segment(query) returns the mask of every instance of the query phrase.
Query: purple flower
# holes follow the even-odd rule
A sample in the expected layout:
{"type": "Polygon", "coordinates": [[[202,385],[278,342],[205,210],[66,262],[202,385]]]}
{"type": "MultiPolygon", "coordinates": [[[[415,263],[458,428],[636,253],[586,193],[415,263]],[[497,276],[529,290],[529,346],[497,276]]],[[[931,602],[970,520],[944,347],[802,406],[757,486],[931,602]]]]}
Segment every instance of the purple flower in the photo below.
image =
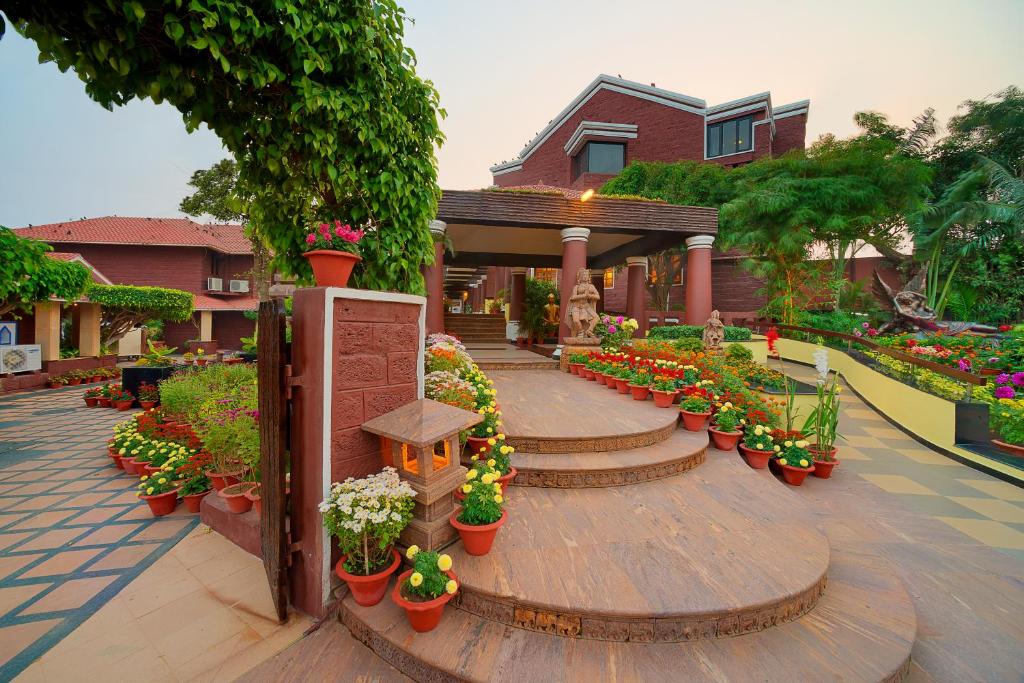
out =
{"type": "Polygon", "coordinates": [[[854,332],[855,336],[859,337],[863,336],[862,332],[859,330],[854,330],[854,332]]]}
{"type": "Polygon", "coordinates": [[[1019,386],[1024,386],[1024,371],[1020,372],[1016,372],[1011,376],[1011,380],[1014,385],[1019,386]]]}
{"type": "Polygon", "coordinates": [[[1011,380],[1011,376],[1006,373],[1000,373],[996,378],[996,384],[1009,384],[1011,380]]]}
{"type": "Polygon", "coordinates": [[[1005,386],[1000,386],[995,389],[994,394],[995,397],[1001,399],[1011,399],[1015,398],[1016,394],[1013,388],[1009,386],[1003,385],[1005,386]]]}
{"type": "Polygon", "coordinates": [[[609,333],[613,334],[616,332],[617,328],[613,325],[609,325],[608,327],[608,331],[609,333]]]}
{"type": "Polygon", "coordinates": [[[958,360],[959,369],[964,372],[971,372],[971,361],[962,358],[958,360]]]}
{"type": "Polygon", "coordinates": [[[860,326],[864,329],[868,329],[870,326],[869,322],[863,322],[860,326]]]}
{"type": "Polygon", "coordinates": [[[616,319],[616,323],[620,325],[624,322],[624,317],[620,315],[616,319]]]}

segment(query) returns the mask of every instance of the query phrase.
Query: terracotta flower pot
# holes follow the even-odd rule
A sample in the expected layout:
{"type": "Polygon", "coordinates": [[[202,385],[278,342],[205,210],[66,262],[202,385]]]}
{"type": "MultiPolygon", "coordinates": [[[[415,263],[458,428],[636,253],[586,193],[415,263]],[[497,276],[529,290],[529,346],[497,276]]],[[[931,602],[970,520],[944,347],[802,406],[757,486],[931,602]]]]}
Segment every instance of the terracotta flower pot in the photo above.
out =
{"type": "Polygon", "coordinates": [[[809,468],[801,468],[786,464],[787,465],[781,465],[783,477],[787,484],[795,486],[799,486],[803,483],[807,476],[815,470],[816,465],[813,465],[809,468]]]}
{"type": "Polygon", "coordinates": [[[709,431],[713,445],[717,450],[728,451],[735,450],[738,442],[744,433],[738,430],[730,432],[720,431],[714,427],[710,427],[709,431]]]}
{"type": "Polygon", "coordinates": [[[257,516],[262,516],[262,499],[260,491],[260,484],[256,483],[253,487],[248,490],[245,495],[252,503],[257,516]]]}
{"type": "Polygon", "coordinates": [[[142,408],[146,410],[152,409],[156,405],[157,401],[153,400],[145,401],[140,400],[139,403],[142,408]]]}
{"type": "Polygon", "coordinates": [[[641,386],[630,384],[629,389],[632,396],[633,400],[642,401],[646,400],[650,392],[650,386],[641,386]]]}
{"type": "Polygon", "coordinates": [[[119,411],[125,411],[129,410],[134,402],[133,400],[120,400],[113,402],[114,407],[119,411]]]}
{"type": "Polygon", "coordinates": [[[111,453],[110,456],[113,461],[115,466],[119,469],[123,470],[124,466],[122,462],[122,456],[117,453],[111,453]]]}
{"type": "Polygon", "coordinates": [[[468,525],[460,522],[456,519],[460,511],[456,510],[450,517],[450,523],[458,532],[463,543],[465,551],[470,555],[479,556],[486,555],[490,550],[500,527],[504,524],[507,518],[507,511],[503,509],[501,518],[494,523],[483,525],[468,525]]]}
{"type": "Polygon", "coordinates": [[[616,378],[616,388],[619,394],[630,394],[630,388],[629,381],[625,379],[616,378]]]}
{"type": "Polygon", "coordinates": [[[740,452],[750,467],[756,469],[765,469],[767,466],[773,452],[750,448],[741,443],[738,447],[740,452]]]}
{"type": "Polygon", "coordinates": [[[98,403],[98,399],[95,397],[84,397],[84,401],[87,407],[96,407],[98,403]]]}
{"type": "Polygon", "coordinates": [[[377,573],[366,575],[351,574],[343,568],[348,555],[342,555],[335,567],[335,572],[337,576],[346,582],[357,604],[363,606],[373,606],[379,603],[386,594],[391,575],[396,571],[401,562],[401,556],[396,550],[392,549],[392,561],[387,568],[377,573]]]}
{"type": "MultiPolygon", "coordinates": [[[[421,602],[406,599],[402,594],[402,587],[408,577],[414,572],[412,568],[399,575],[397,582],[392,592],[392,600],[406,611],[408,620],[412,629],[418,632],[428,632],[434,629],[438,625],[443,614],[443,607],[453,598],[452,594],[444,593],[437,598],[421,602]]],[[[450,570],[445,573],[452,579],[457,581],[457,576],[450,570]]]]}
{"type": "Polygon", "coordinates": [[[778,475],[782,475],[782,467],[778,461],[778,456],[777,458],[773,452],[769,459],[768,468],[771,473],[778,475]]]}
{"type": "Polygon", "coordinates": [[[95,375],[90,378],[91,383],[96,383],[101,381],[102,379],[99,375],[95,375]]]}
{"type": "Polygon", "coordinates": [[[680,412],[683,424],[686,430],[695,432],[703,429],[712,412],[709,411],[698,413],[681,409],[680,412]]]}
{"type": "Polygon", "coordinates": [[[995,439],[992,439],[992,443],[1001,450],[1011,455],[1019,457],[1024,457],[1024,445],[1017,445],[995,439]]]}
{"type": "Polygon", "coordinates": [[[828,450],[828,460],[824,459],[825,451],[812,446],[807,449],[812,454],[814,465],[814,469],[813,473],[815,477],[826,479],[830,478],[835,467],[840,463],[835,457],[837,451],[834,447],[828,450]]]}
{"type": "Polygon", "coordinates": [[[140,471],[140,474],[144,474],[147,476],[152,476],[156,474],[161,471],[160,467],[156,466],[146,463],[140,471]]]}
{"type": "Polygon", "coordinates": [[[137,467],[138,465],[133,457],[125,456],[120,459],[122,467],[126,474],[133,475],[137,475],[137,467]]]}
{"type": "Polygon", "coordinates": [[[47,384],[50,389],[59,389],[63,387],[63,384],[59,382],[51,382],[47,384]]]}
{"type": "Polygon", "coordinates": [[[519,472],[515,467],[510,467],[509,472],[495,480],[501,487],[503,496],[507,498],[508,492],[508,488],[519,472]]]}
{"type": "Polygon", "coordinates": [[[97,405],[100,407],[110,407],[111,403],[111,399],[104,397],[97,397],[97,405]]]}
{"type": "Polygon", "coordinates": [[[239,483],[242,472],[240,470],[233,472],[208,472],[207,475],[210,479],[214,489],[219,492],[228,486],[239,483]]]}
{"type": "Polygon", "coordinates": [[[470,455],[478,455],[481,448],[488,449],[489,447],[487,442],[488,438],[474,437],[470,436],[467,440],[467,447],[470,455]]]}
{"type": "Polygon", "coordinates": [[[582,371],[585,379],[589,381],[596,381],[596,373],[592,370],[584,367],[582,371]]]}
{"type": "Polygon", "coordinates": [[[358,255],[345,252],[332,250],[312,250],[302,254],[308,259],[313,270],[315,280],[318,286],[331,287],[346,287],[353,268],[361,259],[358,255]]]}
{"type": "Polygon", "coordinates": [[[154,517],[164,516],[173,512],[176,506],[178,494],[176,489],[165,493],[149,496],[144,495],[139,497],[146,501],[149,506],[154,517]]]}
{"type": "Polygon", "coordinates": [[[71,379],[67,380],[67,385],[71,386],[75,386],[81,384],[81,379],[79,378],[73,378],[75,379],[71,379]]]}
{"type": "Polygon", "coordinates": [[[659,408],[670,408],[672,405],[673,399],[675,395],[676,391],[664,391],[652,389],[651,390],[652,395],[653,393],[655,406],[659,408]]]}
{"type": "Polygon", "coordinates": [[[568,366],[570,374],[575,375],[579,375],[580,365],[576,363],[569,363],[568,366]]]}
{"type": "Polygon", "coordinates": [[[199,513],[202,500],[213,490],[209,489],[200,493],[185,495],[182,498],[188,511],[192,513],[199,513]]]}
{"type": "Polygon", "coordinates": [[[230,512],[237,514],[243,514],[247,512],[251,509],[253,504],[252,500],[248,498],[246,494],[252,486],[252,482],[244,482],[230,485],[218,491],[218,495],[224,499],[230,512]]]}
{"type": "Polygon", "coordinates": [[[672,402],[674,404],[680,404],[682,399],[683,393],[681,389],[677,389],[674,394],[672,402]]]}

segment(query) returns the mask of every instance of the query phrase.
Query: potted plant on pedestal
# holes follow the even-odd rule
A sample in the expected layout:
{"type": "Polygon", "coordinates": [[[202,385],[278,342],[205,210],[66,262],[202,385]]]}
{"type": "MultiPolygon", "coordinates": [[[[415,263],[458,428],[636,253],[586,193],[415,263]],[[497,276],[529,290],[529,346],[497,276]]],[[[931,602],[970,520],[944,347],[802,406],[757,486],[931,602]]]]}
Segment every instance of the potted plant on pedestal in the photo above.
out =
{"type": "Polygon", "coordinates": [[[745,421],[738,410],[734,408],[732,403],[727,401],[721,407],[715,415],[713,424],[709,429],[712,442],[717,449],[725,451],[734,450],[743,432],[739,430],[745,421]]]}
{"type": "Polygon", "coordinates": [[[382,472],[357,480],[350,478],[340,483],[333,484],[327,497],[319,506],[327,530],[337,541],[342,553],[334,571],[348,586],[357,604],[369,607],[380,602],[386,592],[388,581],[400,564],[400,555],[394,549],[395,543],[412,518],[415,492],[407,482],[401,479],[394,467],[385,467],[382,472]]]}
{"type": "MultiPolygon", "coordinates": [[[[837,431],[838,426],[840,402],[838,395],[841,391],[839,384],[840,376],[836,373],[829,377],[826,354],[824,374],[820,374],[817,383],[817,403],[809,415],[801,431],[808,436],[813,436],[816,442],[807,447],[814,461],[813,473],[818,478],[830,478],[833,470],[840,462],[835,456],[837,451],[835,444],[839,435],[837,431]]],[[[825,349],[819,349],[826,353],[825,349]]]]}
{"type": "Polygon", "coordinates": [[[685,429],[692,431],[699,431],[704,428],[707,420],[711,415],[710,400],[706,390],[697,386],[690,386],[683,389],[684,398],[680,401],[680,413],[685,429]]]}
{"type": "Polygon", "coordinates": [[[739,451],[751,468],[758,469],[765,469],[770,458],[775,454],[774,449],[775,444],[769,428],[762,425],[747,425],[744,431],[743,442],[739,444],[739,451]]]}
{"type": "Polygon", "coordinates": [[[500,528],[506,522],[507,512],[502,509],[504,501],[501,484],[497,482],[498,477],[496,471],[486,471],[481,475],[477,469],[470,469],[467,473],[466,483],[460,488],[463,495],[462,508],[451,514],[450,522],[460,535],[466,552],[471,555],[484,555],[488,553],[500,528]]]}
{"type": "Polygon", "coordinates": [[[779,452],[778,463],[782,470],[782,474],[786,483],[795,486],[801,485],[808,475],[815,470],[815,466],[812,462],[812,457],[807,449],[808,441],[800,439],[795,441],[789,440],[784,441],[779,452]]]}
{"type": "Polygon", "coordinates": [[[364,230],[357,230],[348,225],[335,220],[333,226],[327,223],[323,223],[306,235],[304,256],[308,259],[313,270],[315,280],[318,286],[346,287],[353,268],[360,260],[358,244],[364,234],[364,230]]]}
{"type": "Polygon", "coordinates": [[[164,516],[173,512],[176,506],[178,495],[177,487],[178,483],[169,472],[161,472],[151,476],[143,475],[140,479],[138,496],[147,502],[154,517],[164,516]]]}
{"type": "Polygon", "coordinates": [[[655,406],[659,408],[670,408],[676,395],[677,388],[675,379],[666,375],[655,375],[651,385],[651,393],[653,394],[655,406]]]}
{"type": "Polygon", "coordinates": [[[431,551],[421,551],[414,545],[409,547],[406,555],[414,564],[413,568],[405,571],[399,577],[392,594],[392,600],[405,610],[411,628],[418,632],[427,632],[436,628],[443,614],[444,605],[454,596],[459,587],[456,575],[451,571],[452,563],[451,557],[431,551]]]}

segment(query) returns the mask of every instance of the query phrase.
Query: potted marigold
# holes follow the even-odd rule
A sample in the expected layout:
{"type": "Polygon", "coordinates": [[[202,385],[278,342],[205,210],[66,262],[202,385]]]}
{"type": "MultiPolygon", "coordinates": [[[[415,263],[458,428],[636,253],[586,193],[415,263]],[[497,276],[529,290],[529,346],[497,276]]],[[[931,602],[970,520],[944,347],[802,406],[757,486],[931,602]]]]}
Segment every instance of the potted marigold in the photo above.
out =
{"type": "Polygon", "coordinates": [[[774,441],[770,429],[762,425],[751,425],[746,426],[742,443],[739,444],[739,450],[749,466],[755,469],[766,469],[769,460],[774,454],[774,441]]]}
{"type": "Polygon", "coordinates": [[[830,478],[833,470],[840,462],[835,456],[837,451],[835,444],[840,435],[837,431],[838,426],[840,402],[838,395],[841,391],[838,372],[829,377],[827,371],[824,375],[820,375],[817,384],[817,403],[809,415],[801,431],[808,436],[814,436],[815,443],[807,447],[814,462],[813,474],[818,478],[830,478]]]}
{"type": "Polygon", "coordinates": [[[580,374],[585,379],[589,381],[596,381],[596,370],[598,366],[598,361],[591,356],[588,356],[588,358],[584,363],[580,370],[580,374]]]}
{"type": "Polygon", "coordinates": [[[151,476],[143,475],[140,479],[137,495],[147,502],[154,517],[164,516],[173,512],[176,506],[178,496],[177,483],[170,472],[160,472],[151,476]]]}
{"type": "Polygon", "coordinates": [[[392,594],[392,600],[405,610],[411,628],[418,632],[428,632],[437,627],[443,614],[444,605],[452,599],[459,587],[457,577],[451,569],[453,561],[449,555],[428,551],[421,551],[415,544],[408,548],[406,555],[413,563],[413,567],[400,575],[392,594]]]}
{"type": "Polygon", "coordinates": [[[56,375],[48,378],[47,382],[50,389],[55,389],[61,388],[67,383],[67,379],[62,375],[56,375]]]}
{"type": "Polygon", "coordinates": [[[497,473],[490,470],[481,475],[477,469],[470,469],[466,475],[466,481],[460,490],[464,495],[461,509],[451,514],[450,522],[460,535],[466,552],[471,555],[486,555],[490,550],[497,533],[506,520],[507,512],[502,509],[503,504],[502,485],[497,482],[497,473]]]}
{"type": "Polygon", "coordinates": [[[327,531],[338,540],[342,555],[335,568],[336,573],[348,586],[357,604],[369,607],[380,602],[386,592],[388,581],[399,565],[401,558],[393,546],[411,519],[414,505],[415,492],[407,482],[401,479],[394,467],[386,467],[382,472],[359,479],[348,478],[343,482],[333,484],[327,498],[318,505],[327,531]]]}
{"type": "Polygon", "coordinates": [[[740,428],[744,421],[739,411],[733,407],[733,403],[726,401],[714,416],[713,424],[709,429],[712,442],[717,449],[725,451],[734,450],[743,433],[740,428]]]}
{"type": "Polygon", "coordinates": [[[693,386],[683,388],[684,397],[680,403],[680,413],[685,429],[692,431],[699,431],[704,428],[706,421],[711,415],[709,396],[704,388],[693,386]]]}
{"type": "Polygon", "coordinates": [[[650,390],[654,397],[655,406],[659,408],[669,408],[671,407],[677,391],[676,382],[674,378],[664,375],[655,375],[652,381],[650,390]]]}
{"type": "Polygon", "coordinates": [[[614,371],[615,383],[615,388],[619,394],[628,394],[631,392],[630,388],[633,378],[633,371],[631,367],[627,365],[622,366],[614,371]]]}
{"type": "Polygon", "coordinates": [[[505,434],[499,433],[495,438],[488,440],[489,452],[474,455],[470,457],[474,463],[483,462],[497,473],[498,477],[495,481],[501,486],[501,494],[507,497],[507,488],[517,475],[519,470],[512,466],[510,457],[515,451],[514,447],[505,444],[505,434]]]}
{"type": "Polygon", "coordinates": [[[501,413],[496,407],[493,399],[488,406],[478,408],[477,412],[483,416],[483,420],[472,428],[467,441],[470,454],[477,454],[488,449],[488,440],[493,438],[499,431],[502,424],[500,419],[501,413]]]}
{"type": "Polygon", "coordinates": [[[780,449],[777,444],[779,457],[777,461],[782,470],[782,474],[786,483],[795,486],[801,485],[806,478],[815,468],[811,455],[807,449],[808,443],[805,439],[795,441],[791,440],[784,441],[780,449]]]}
{"type": "Polygon", "coordinates": [[[629,389],[632,396],[633,400],[644,401],[650,395],[652,375],[648,367],[636,367],[633,373],[629,385],[629,389]]]}
{"type": "Polygon", "coordinates": [[[135,401],[135,396],[119,387],[115,390],[111,390],[109,397],[111,405],[120,411],[126,411],[130,409],[135,401]]]}
{"type": "Polygon", "coordinates": [[[304,256],[308,259],[313,270],[315,280],[318,286],[346,287],[353,268],[360,260],[358,245],[365,231],[354,229],[349,225],[336,220],[333,225],[322,223],[305,237],[305,251],[304,256]]]}

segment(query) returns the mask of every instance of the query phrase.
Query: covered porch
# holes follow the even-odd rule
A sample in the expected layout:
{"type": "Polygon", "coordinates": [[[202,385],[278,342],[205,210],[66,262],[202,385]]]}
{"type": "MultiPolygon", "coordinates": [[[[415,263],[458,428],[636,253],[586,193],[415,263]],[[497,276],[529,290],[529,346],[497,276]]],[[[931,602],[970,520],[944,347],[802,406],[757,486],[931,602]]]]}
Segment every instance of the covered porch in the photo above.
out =
{"type": "MultiPolygon", "coordinates": [[[[647,256],[685,243],[687,251],[685,285],[685,323],[702,325],[710,315],[712,304],[711,249],[718,230],[718,213],[714,208],[678,206],[661,202],[612,198],[553,189],[542,191],[444,191],[431,231],[435,234],[435,264],[424,269],[427,286],[427,333],[444,332],[445,296],[470,300],[478,311],[485,300],[486,269],[490,266],[510,268],[509,326],[517,325],[522,316],[527,268],[559,269],[558,289],[562,303],[567,301],[579,268],[591,268],[594,285],[602,292],[605,269],[623,268],[627,284],[626,314],[641,323],[636,335],[643,337],[647,328],[646,303],[647,256]],[[455,255],[445,254],[446,241],[455,255]]],[[[570,331],[563,320],[557,337],[561,343],[570,331]]]]}

